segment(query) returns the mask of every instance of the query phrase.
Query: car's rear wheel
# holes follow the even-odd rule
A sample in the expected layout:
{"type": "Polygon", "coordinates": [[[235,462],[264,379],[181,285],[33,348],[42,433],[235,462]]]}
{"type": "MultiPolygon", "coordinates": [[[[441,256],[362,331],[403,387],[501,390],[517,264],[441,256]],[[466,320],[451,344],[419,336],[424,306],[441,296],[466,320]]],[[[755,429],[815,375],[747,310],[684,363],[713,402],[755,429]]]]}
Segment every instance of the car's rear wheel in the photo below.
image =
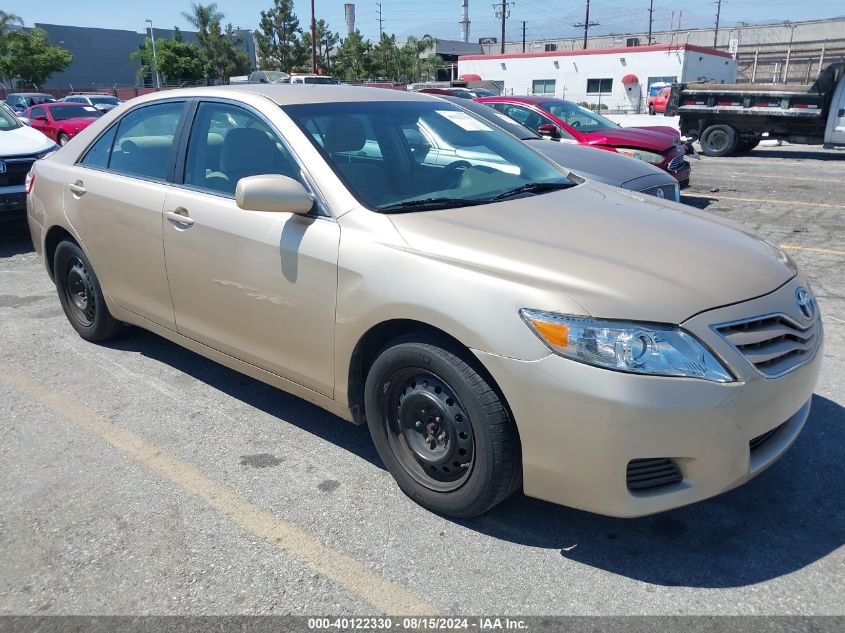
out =
{"type": "Polygon", "coordinates": [[[68,143],[69,139],[68,135],[64,133],[60,133],[57,140],[59,145],[63,146],[68,143]]]}
{"type": "Polygon", "coordinates": [[[95,342],[103,341],[117,334],[122,329],[122,324],[112,317],[107,308],[100,284],[88,258],[77,244],[67,240],[61,242],[55,250],[53,273],[61,305],[69,322],[83,339],[95,342]]]}
{"type": "Polygon", "coordinates": [[[708,126],[701,135],[700,142],[703,153],[708,156],[718,157],[727,155],[735,151],[738,143],[738,139],[736,131],[732,126],[723,124],[708,126]]]}
{"type": "Polygon", "coordinates": [[[403,338],[392,343],[379,354],[368,373],[365,389],[365,409],[370,432],[379,455],[402,490],[419,504],[439,514],[465,518],[482,514],[514,492],[521,484],[521,455],[518,434],[503,402],[487,379],[474,369],[463,351],[435,338],[403,338]]]}

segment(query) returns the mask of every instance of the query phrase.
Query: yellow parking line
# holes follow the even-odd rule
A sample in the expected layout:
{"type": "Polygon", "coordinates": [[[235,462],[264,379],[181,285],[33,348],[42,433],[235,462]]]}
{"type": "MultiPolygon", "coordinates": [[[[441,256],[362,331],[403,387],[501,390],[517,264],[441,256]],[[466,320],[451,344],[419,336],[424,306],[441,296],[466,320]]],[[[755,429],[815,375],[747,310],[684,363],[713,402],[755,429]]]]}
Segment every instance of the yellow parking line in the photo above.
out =
{"type": "Polygon", "coordinates": [[[169,481],[191,495],[204,501],[248,531],[296,558],[322,575],[334,581],[371,604],[382,613],[393,615],[403,614],[438,615],[435,608],[397,583],[367,569],[358,561],[323,544],[295,524],[280,519],[259,506],[244,499],[233,489],[215,481],[184,461],[127,430],[114,425],[102,415],[88,408],[69,393],[55,391],[28,374],[0,362],[0,381],[51,409],[78,428],[99,437],[117,450],[157,475],[169,481]]]}
{"type": "Polygon", "coordinates": [[[726,196],[717,193],[713,194],[707,194],[703,193],[699,194],[693,193],[687,197],[693,197],[706,198],[714,200],[731,200],[749,202],[781,204],[787,204],[801,206],[810,206],[841,209],[845,209],[845,205],[788,200],[747,198],[743,197],[726,196]]]}
{"type": "Polygon", "coordinates": [[[840,255],[841,256],[845,256],[845,251],[829,249],[814,247],[804,247],[795,245],[781,244],[780,243],[780,247],[785,249],[800,250],[810,251],[824,253],[840,255]]]}

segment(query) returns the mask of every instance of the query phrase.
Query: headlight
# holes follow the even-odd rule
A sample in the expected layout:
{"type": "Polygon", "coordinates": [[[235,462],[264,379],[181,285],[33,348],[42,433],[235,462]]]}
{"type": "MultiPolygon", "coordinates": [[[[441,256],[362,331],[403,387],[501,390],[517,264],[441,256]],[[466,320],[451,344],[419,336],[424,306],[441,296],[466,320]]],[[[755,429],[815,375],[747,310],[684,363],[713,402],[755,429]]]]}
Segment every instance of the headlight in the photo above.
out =
{"type": "Polygon", "coordinates": [[[720,383],[733,382],[734,378],[702,343],[690,334],[677,327],[640,323],[597,320],[587,317],[566,315],[522,308],[519,314],[536,335],[554,352],[561,356],[591,365],[615,370],[641,374],[699,378],[720,383]]]}
{"type": "Polygon", "coordinates": [[[57,144],[53,144],[52,146],[35,155],[35,159],[40,159],[45,157],[53,153],[59,149],[59,147],[57,144]]]}
{"type": "Polygon", "coordinates": [[[626,156],[647,162],[651,164],[661,164],[665,159],[663,155],[656,153],[647,151],[628,148],[615,148],[617,152],[626,156]]]}

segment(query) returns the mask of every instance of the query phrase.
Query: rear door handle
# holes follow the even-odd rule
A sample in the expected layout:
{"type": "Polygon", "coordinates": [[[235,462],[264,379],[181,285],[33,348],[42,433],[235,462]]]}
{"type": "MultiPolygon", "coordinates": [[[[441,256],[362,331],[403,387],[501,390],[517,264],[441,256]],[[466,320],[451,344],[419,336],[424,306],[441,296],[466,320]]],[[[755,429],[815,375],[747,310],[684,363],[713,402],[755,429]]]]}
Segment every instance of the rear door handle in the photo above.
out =
{"type": "Polygon", "coordinates": [[[173,211],[165,211],[164,216],[173,223],[181,225],[186,228],[191,226],[194,224],[194,220],[190,218],[186,209],[182,208],[178,208],[173,211]]]}
{"type": "Polygon", "coordinates": [[[70,184],[69,183],[68,188],[73,194],[77,196],[81,196],[85,194],[87,190],[82,186],[82,181],[78,181],[70,184]]]}

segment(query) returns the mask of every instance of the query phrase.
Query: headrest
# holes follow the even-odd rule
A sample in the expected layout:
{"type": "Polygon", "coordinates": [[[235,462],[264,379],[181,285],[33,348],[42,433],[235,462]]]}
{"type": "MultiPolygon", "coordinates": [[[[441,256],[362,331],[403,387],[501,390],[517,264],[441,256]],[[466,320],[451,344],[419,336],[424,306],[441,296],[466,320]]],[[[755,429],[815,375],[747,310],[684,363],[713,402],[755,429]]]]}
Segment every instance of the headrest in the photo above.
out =
{"type": "Polygon", "coordinates": [[[340,115],[330,119],[325,140],[325,150],[330,153],[357,151],[363,148],[366,142],[366,137],[364,127],[360,119],[349,115],[340,115]]]}
{"type": "Polygon", "coordinates": [[[220,169],[225,173],[234,172],[253,171],[257,169],[266,169],[273,165],[277,149],[274,143],[265,132],[254,128],[233,128],[225,136],[220,157],[220,169]]]}

